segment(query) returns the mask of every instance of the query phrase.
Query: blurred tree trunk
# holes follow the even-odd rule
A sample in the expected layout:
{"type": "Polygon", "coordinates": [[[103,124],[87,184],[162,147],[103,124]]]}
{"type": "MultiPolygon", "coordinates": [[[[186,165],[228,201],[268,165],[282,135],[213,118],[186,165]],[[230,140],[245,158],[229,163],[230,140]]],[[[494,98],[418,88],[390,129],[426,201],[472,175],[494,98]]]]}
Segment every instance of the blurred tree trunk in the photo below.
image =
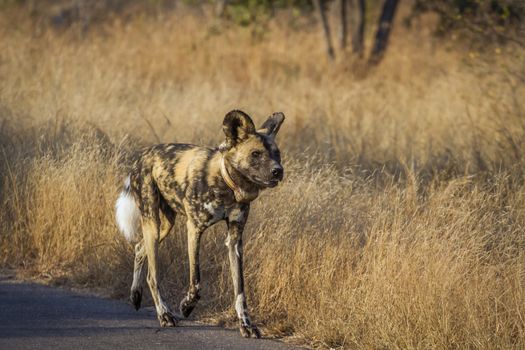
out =
{"type": "Polygon", "coordinates": [[[314,0],[314,4],[319,15],[320,19],[323,29],[327,53],[330,58],[334,59],[335,55],[333,47],[331,41],[331,37],[329,24],[327,20],[326,13],[326,1],[322,0],[314,0]]]}
{"type": "Polygon", "coordinates": [[[380,62],[388,45],[388,41],[392,25],[393,20],[397,6],[399,2],[398,0],[385,0],[382,10],[375,39],[375,41],[369,61],[372,64],[376,64],[380,62]]]}
{"type": "Polygon", "coordinates": [[[365,0],[350,0],[350,15],[352,35],[352,47],[353,53],[359,57],[363,57],[364,47],[364,33],[366,17],[366,5],[365,0]]]}
{"type": "Polygon", "coordinates": [[[83,38],[86,34],[88,29],[89,23],[89,11],[88,6],[89,6],[86,0],[76,0],[74,5],[77,11],[79,20],[80,20],[81,24],[81,35],[83,38]]]}
{"type": "Polygon", "coordinates": [[[347,18],[348,4],[348,0],[340,0],[340,22],[341,20],[340,27],[340,45],[341,49],[345,49],[346,47],[347,42],[348,22],[347,18]]]}
{"type": "Polygon", "coordinates": [[[228,0],[217,0],[215,12],[216,12],[216,16],[221,17],[224,15],[226,9],[227,3],[228,5],[228,0]]]}

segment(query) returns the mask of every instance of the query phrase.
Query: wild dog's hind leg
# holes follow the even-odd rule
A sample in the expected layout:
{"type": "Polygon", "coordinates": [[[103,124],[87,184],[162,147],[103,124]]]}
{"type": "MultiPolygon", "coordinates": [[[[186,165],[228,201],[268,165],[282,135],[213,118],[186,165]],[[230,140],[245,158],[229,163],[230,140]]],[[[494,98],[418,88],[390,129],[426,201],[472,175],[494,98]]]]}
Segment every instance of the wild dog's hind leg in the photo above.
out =
{"type": "Polygon", "coordinates": [[[239,320],[241,336],[248,337],[252,336],[256,338],[260,338],[260,332],[256,326],[252,324],[248,313],[246,299],[244,292],[243,261],[242,235],[248,212],[248,207],[243,210],[233,210],[228,222],[228,235],[226,243],[228,250],[231,273],[234,290],[234,301],[235,309],[239,320]]]}
{"type": "MultiPolygon", "coordinates": [[[[146,269],[144,264],[146,261],[146,253],[143,240],[135,245],[135,256],[134,267],[133,282],[131,288],[130,299],[136,310],[140,308],[142,299],[143,287],[146,277],[146,269]]],[[[172,228],[175,220],[175,213],[169,208],[161,204],[160,219],[160,231],[159,244],[168,235],[172,228]]]]}
{"type": "Polygon", "coordinates": [[[151,220],[144,220],[143,224],[144,232],[144,247],[146,252],[148,264],[148,271],[147,280],[156,308],[157,316],[162,327],[175,327],[176,321],[171,311],[161,297],[158,285],[158,263],[157,259],[158,255],[159,237],[157,225],[151,220]]]}
{"type": "Polygon", "coordinates": [[[175,327],[176,321],[171,311],[161,297],[158,285],[158,250],[160,238],[160,198],[153,184],[150,183],[150,191],[143,186],[142,200],[143,201],[142,223],[144,247],[146,253],[148,264],[148,271],[147,280],[156,308],[157,316],[162,327],[175,327]]]}
{"type": "Polygon", "coordinates": [[[202,234],[202,230],[198,228],[188,219],[187,223],[188,239],[188,251],[190,274],[190,283],[188,292],[185,298],[180,302],[180,311],[184,317],[188,317],[195,307],[200,297],[199,293],[200,287],[200,278],[199,255],[200,238],[202,234]]]}
{"type": "Polygon", "coordinates": [[[133,280],[131,288],[130,299],[136,310],[140,309],[141,304],[143,289],[143,285],[146,275],[146,269],[144,266],[146,259],[146,253],[144,247],[144,243],[141,239],[141,241],[135,245],[135,254],[134,265],[133,280]]]}

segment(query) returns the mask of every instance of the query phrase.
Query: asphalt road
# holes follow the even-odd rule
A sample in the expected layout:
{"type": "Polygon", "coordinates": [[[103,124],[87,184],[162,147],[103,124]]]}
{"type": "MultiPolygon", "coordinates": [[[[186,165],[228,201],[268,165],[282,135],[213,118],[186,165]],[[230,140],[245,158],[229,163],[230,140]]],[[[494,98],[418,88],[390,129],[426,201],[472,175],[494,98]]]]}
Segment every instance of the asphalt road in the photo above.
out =
{"type": "Polygon", "coordinates": [[[89,349],[170,349],[174,350],[183,349],[251,349],[255,350],[272,349],[279,350],[294,349],[293,346],[269,339],[243,339],[237,330],[228,330],[218,327],[205,325],[183,320],[177,328],[160,328],[152,308],[141,309],[137,313],[129,304],[119,301],[80,294],[31,283],[24,283],[0,276],[0,349],[72,349],[76,350],[89,349]]]}

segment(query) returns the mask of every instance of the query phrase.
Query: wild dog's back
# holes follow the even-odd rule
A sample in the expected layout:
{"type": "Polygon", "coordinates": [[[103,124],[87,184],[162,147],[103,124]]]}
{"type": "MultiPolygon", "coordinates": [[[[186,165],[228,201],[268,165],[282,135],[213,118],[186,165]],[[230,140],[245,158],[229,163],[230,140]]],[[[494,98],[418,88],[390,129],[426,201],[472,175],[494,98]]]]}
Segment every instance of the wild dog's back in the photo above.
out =
{"type": "Polygon", "coordinates": [[[189,144],[159,144],[148,148],[143,151],[135,162],[130,175],[131,179],[131,187],[134,194],[142,208],[145,201],[150,200],[149,195],[152,186],[157,188],[158,184],[162,182],[163,187],[169,187],[173,193],[168,197],[182,198],[186,189],[184,181],[187,166],[190,163],[188,155],[190,155],[199,147],[189,144]]]}
{"type": "Polygon", "coordinates": [[[210,186],[217,186],[216,178],[219,174],[218,162],[211,162],[215,158],[220,157],[219,152],[215,149],[186,144],[160,144],[148,148],[142,151],[134,163],[124,188],[116,204],[117,214],[117,221],[121,230],[129,241],[137,241],[140,223],[140,213],[145,203],[153,201],[157,198],[149,198],[151,194],[160,195],[162,201],[172,209],[179,213],[185,214],[186,209],[184,203],[185,199],[191,201],[191,197],[213,196],[214,192],[209,192],[210,186]]]}

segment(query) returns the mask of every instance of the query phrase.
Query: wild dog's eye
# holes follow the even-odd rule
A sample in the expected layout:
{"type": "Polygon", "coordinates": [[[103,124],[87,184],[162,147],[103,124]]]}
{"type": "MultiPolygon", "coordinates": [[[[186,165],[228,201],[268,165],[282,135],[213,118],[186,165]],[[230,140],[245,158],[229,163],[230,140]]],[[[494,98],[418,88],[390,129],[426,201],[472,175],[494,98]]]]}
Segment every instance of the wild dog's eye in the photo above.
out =
{"type": "Polygon", "coordinates": [[[263,154],[259,151],[253,151],[251,154],[253,158],[258,158],[263,154]]]}

